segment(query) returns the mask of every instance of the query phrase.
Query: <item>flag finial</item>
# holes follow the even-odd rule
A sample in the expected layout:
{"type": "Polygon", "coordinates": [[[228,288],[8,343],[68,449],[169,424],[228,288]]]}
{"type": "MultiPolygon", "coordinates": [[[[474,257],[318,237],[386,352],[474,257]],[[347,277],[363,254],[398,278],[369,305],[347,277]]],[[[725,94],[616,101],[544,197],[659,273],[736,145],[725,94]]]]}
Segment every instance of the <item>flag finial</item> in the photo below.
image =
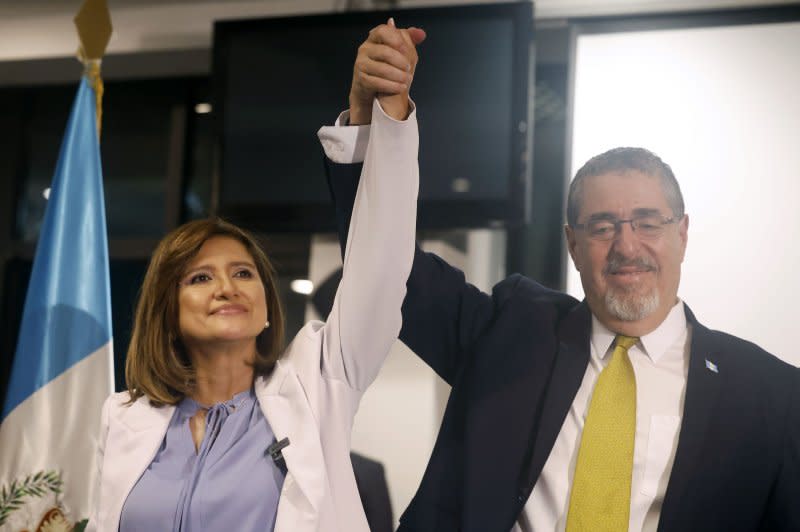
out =
{"type": "Polygon", "coordinates": [[[102,108],[103,84],[100,72],[100,64],[109,42],[113,30],[111,19],[106,0],[85,0],[74,19],[81,44],[77,55],[84,65],[84,73],[94,89],[96,101],[96,123],[98,138],[100,137],[102,120],[102,108]]]}
{"type": "Polygon", "coordinates": [[[81,44],[79,55],[82,61],[101,60],[105,52],[113,30],[111,19],[106,0],[85,0],[74,19],[81,44]]]}

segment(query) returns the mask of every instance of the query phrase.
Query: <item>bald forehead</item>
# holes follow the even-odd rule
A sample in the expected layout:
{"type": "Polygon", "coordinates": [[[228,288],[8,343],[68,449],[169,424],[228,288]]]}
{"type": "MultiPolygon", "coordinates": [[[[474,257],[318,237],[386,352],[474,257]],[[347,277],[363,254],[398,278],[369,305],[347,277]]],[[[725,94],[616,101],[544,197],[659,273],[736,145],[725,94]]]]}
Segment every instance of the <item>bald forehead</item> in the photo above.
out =
{"type": "Polygon", "coordinates": [[[605,214],[618,217],[629,216],[632,212],[641,213],[646,212],[650,213],[657,212],[667,215],[671,214],[671,207],[661,177],[631,169],[608,172],[593,176],[585,176],[578,185],[575,191],[577,203],[577,217],[582,218],[588,215],[605,214]]]}
{"type": "MultiPolygon", "coordinates": [[[[664,209],[663,214],[667,216],[682,217],[684,213],[683,198],[678,184],[672,176],[665,176],[657,172],[650,172],[639,169],[626,168],[620,169],[615,168],[611,170],[594,174],[581,170],[571,184],[567,201],[567,224],[572,225],[576,224],[587,199],[586,185],[591,182],[589,194],[595,195],[603,191],[602,183],[609,181],[609,177],[617,177],[619,182],[626,183],[638,182],[641,188],[648,188],[653,195],[658,194],[659,198],[667,203],[668,207],[664,209]]],[[[624,196],[625,188],[622,188],[618,193],[624,196]]]]}

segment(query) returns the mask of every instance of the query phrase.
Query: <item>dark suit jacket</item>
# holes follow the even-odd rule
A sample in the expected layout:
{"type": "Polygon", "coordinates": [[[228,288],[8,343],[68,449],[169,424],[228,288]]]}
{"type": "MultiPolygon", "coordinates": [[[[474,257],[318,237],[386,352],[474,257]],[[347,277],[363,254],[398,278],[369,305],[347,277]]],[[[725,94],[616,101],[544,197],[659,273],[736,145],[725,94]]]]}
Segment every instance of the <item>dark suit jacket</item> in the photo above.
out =
{"type": "MultiPolygon", "coordinates": [[[[495,286],[490,296],[466,283],[463,274],[438,257],[417,249],[403,310],[401,340],[452,386],[439,434],[420,487],[401,519],[400,531],[444,531],[507,532],[518,517],[539,476],[583,378],[590,354],[591,315],[586,303],[544,287],[521,275],[513,275],[495,286]]],[[[702,326],[687,307],[686,317],[693,330],[689,372],[677,452],[661,512],[659,532],[792,530],[800,532],[800,371],[778,359],[753,344],[702,326]],[[706,360],[716,365],[718,373],[706,368],[706,360]]],[[[340,165],[327,162],[329,182],[336,204],[340,234],[345,236],[361,165],[340,165]]]]}
{"type": "Polygon", "coordinates": [[[393,532],[393,515],[383,464],[351,451],[350,456],[359,493],[371,532],[393,532]]]}

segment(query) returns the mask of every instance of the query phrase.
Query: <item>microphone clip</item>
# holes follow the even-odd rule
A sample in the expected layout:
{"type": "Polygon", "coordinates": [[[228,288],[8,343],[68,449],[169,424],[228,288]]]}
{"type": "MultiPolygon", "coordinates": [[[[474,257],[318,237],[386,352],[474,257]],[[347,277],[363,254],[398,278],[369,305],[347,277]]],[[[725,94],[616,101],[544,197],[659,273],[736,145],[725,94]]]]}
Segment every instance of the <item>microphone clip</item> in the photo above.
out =
{"type": "Polygon", "coordinates": [[[284,475],[288,472],[282,452],[283,449],[289,446],[290,442],[289,438],[287,437],[279,441],[275,441],[267,448],[267,452],[270,456],[275,464],[281,471],[284,475]]]}

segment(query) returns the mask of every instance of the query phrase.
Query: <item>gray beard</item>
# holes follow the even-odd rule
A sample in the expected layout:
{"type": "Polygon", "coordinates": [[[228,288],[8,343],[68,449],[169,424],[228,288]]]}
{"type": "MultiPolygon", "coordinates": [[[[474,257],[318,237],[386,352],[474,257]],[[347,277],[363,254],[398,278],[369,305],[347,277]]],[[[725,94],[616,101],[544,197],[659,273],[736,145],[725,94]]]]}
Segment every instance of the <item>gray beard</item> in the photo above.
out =
{"type": "Polygon", "coordinates": [[[642,320],[651,314],[658,308],[660,300],[658,291],[654,288],[650,294],[641,295],[610,290],[606,292],[605,299],[605,304],[606,308],[611,315],[620,320],[630,322],[642,320]]]}

